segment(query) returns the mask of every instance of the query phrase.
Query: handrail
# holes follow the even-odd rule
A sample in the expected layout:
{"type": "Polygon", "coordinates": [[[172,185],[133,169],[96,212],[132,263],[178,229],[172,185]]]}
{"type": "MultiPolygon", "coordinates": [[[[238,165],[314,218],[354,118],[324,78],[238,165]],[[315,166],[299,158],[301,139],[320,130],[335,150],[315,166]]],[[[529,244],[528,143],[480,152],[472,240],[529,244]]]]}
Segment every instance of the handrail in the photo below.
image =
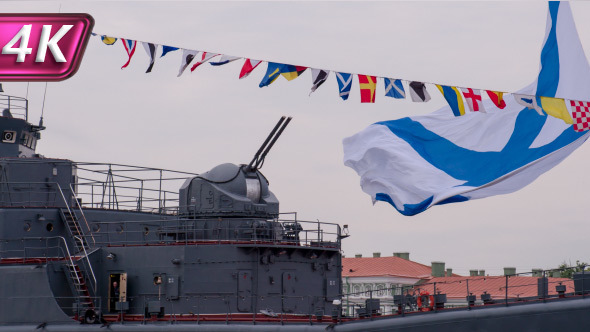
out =
{"type": "MultiPolygon", "coordinates": [[[[54,161],[55,164],[66,164],[73,167],[75,179],[72,183],[60,183],[63,192],[70,186],[76,189],[75,194],[81,201],[74,203],[67,202],[72,210],[76,204],[83,208],[91,207],[96,208],[118,208],[127,210],[165,214],[178,214],[176,210],[167,207],[179,205],[179,194],[178,189],[185,180],[198,175],[194,173],[128,165],[105,163],[77,163],[69,161],[54,161]]],[[[28,197],[21,195],[17,198],[23,201],[18,203],[6,198],[4,200],[12,205],[25,206],[40,195],[28,197]]],[[[37,187],[28,182],[22,184],[31,186],[25,194],[36,195],[37,187]]],[[[28,164],[40,161],[27,159],[10,161],[14,164],[28,164]]],[[[46,205],[53,203],[42,199],[37,205],[46,205]]],[[[57,191],[56,187],[52,187],[53,191],[57,191]]],[[[39,184],[47,184],[47,181],[39,184]]],[[[57,200],[59,195],[55,193],[57,200]]]]}
{"type": "Polygon", "coordinates": [[[28,121],[28,101],[26,98],[8,95],[4,94],[0,94],[0,107],[4,107],[10,110],[17,110],[22,111],[23,109],[25,113],[12,113],[13,118],[16,115],[23,116],[25,121],[28,121]]]}
{"type": "Polygon", "coordinates": [[[58,238],[62,240],[64,242],[64,246],[66,250],[67,256],[67,257],[69,260],[71,266],[74,266],[73,259],[72,261],[71,255],[69,249],[67,245],[67,242],[65,238],[61,236],[56,236],[53,238],[58,238]]]}
{"type": "MultiPolygon", "coordinates": [[[[65,240],[65,238],[58,236],[54,236],[52,237],[28,237],[17,239],[0,239],[0,243],[8,243],[12,241],[22,243],[28,241],[45,241],[45,247],[28,247],[25,245],[20,249],[5,250],[0,251],[0,254],[6,252],[22,252],[23,257],[14,257],[12,256],[8,257],[4,257],[0,256],[0,258],[14,259],[16,258],[20,259],[21,258],[25,260],[29,257],[27,254],[27,249],[32,250],[39,250],[44,249],[43,257],[47,258],[48,251],[55,249],[60,250],[58,256],[50,256],[56,258],[62,257],[67,258],[65,253],[58,242],[56,246],[49,246],[49,240],[58,240],[61,238],[65,240]]],[[[30,258],[40,258],[39,256],[30,258]]]]}
{"type": "Polygon", "coordinates": [[[241,245],[254,244],[283,245],[303,247],[340,248],[339,229],[337,224],[320,222],[320,233],[317,229],[318,222],[299,221],[296,223],[292,221],[282,222],[275,219],[261,221],[255,218],[239,219],[240,220],[210,218],[206,219],[183,219],[172,218],[166,219],[115,221],[94,221],[93,223],[100,231],[95,233],[97,245],[148,245],[152,244],[163,245],[169,244],[175,245],[199,243],[220,244],[236,243],[241,245]],[[208,221],[216,221],[215,227],[204,225],[208,221]],[[214,234],[207,232],[214,230],[214,234]]]}
{"type": "MultiPolygon", "coordinates": [[[[72,255],[68,246],[67,240],[62,236],[52,236],[50,237],[27,237],[20,239],[0,239],[0,241],[16,241],[39,240],[45,240],[45,249],[49,248],[47,244],[47,240],[54,239],[61,240],[65,249],[65,257],[68,261],[70,265],[74,266],[74,260],[72,259],[72,255]]],[[[83,246],[84,255],[88,264],[92,278],[94,282],[93,289],[96,295],[96,288],[98,285],[95,273],[94,275],[94,270],[90,261],[88,253],[83,246]]],[[[24,255],[25,260],[27,256],[26,253],[26,246],[23,249],[24,255]]],[[[74,235],[74,238],[81,240],[81,238],[74,235]]],[[[60,248],[58,245],[56,248],[60,248]]]]}
{"type": "MultiPolygon", "coordinates": [[[[93,290],[95,293],[96,295],[97,286],[97,282],[92,266],[91,262],[90,264],[89,256],[86,250],[85,246],[81,246],[83,247],[84,255],[86,259],[87,263],[91,273],[92,279],[93,277],[94,285],[93,290]]],[[[77,236],[74,236],[74,238],[76,238],[81,241],[83,240],[77,236]]]]}
{"type": "MultiPolygon", "coordinates": [[[[74,198],[77,206],[87,227],[89,233],[94,245],[96,244],[92,231],[89,226],[88,222],[86,218],[83,210],[82,207],[79,202],[78,199],[74,198]]],[[[70,184],[70,189],[72,193],[73,194],[74,194],[74,190],[71,183],[70,184]]]]}
{"type": "MultiPolygon", "coordinates": [[[[66,258],[70,266],[74,267],[74,264],[71,253],[68,246],[67,241],[63,236],[55,236],[51,237],[37,237],[23,238],[18,241],[27,240],[46,240],[46,249],[48,248],[47,244],[47,240],[52,239],[57,239],[62,241],[65,249],[66,258]]],[[[97,285],[97,280],[91,263],[90,262],[88,253],[83,245],[83,250],[88,266],[88,268],[92,277],[94,284],[90,284],[95,295],[96,295],[97,285]]],[[[24,253],[24,257],[26,260],[26,248],[27,247],[23,248],[24,253]]],[[[74,236],[75,239],[81,240],[81,238],[77,236],[74,236]]],[[[11,241],[7,239],[4,239],[0,241],[11,241]]],[[[14,238],[13,241],[17,241],[14,238]]],[[[59,246],[56,248],[60,248],[59,246]]]]}
{"type": "MultiPolygon", "coordinates": [[[[74,220],[76,219],[74,214],[72,212],[66,198],[60,185],[58,184],[60,183],[55,183],[57,186],[64,202],[68,211],[68,213],[74,220]]],[[[83,233],[78,227],[77,221],[74,225],[78,234],[82,235],[83,233]]],[[[69,226],[67,224],[66,226],[69,230],[69,226]]],[[[81,245],[84,246],[84,244],[82,241],[81,245]]]]}

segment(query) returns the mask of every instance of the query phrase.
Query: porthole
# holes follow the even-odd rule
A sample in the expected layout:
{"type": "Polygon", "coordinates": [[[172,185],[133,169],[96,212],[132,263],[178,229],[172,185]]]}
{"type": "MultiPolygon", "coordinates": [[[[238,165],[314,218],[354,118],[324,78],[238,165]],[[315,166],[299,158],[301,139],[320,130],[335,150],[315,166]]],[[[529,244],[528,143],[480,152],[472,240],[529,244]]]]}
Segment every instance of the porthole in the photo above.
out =
{"type": "Polygon", "coordinates": [[[121,225],[118,225],[116,229],[117,233],[122,233],[124,229],[125,228],[121,225]]]}
{"type": "Polygon", "coordinates": [[[144,227],[144,235],[148,235],[149,233],[149,228],[148,227],[144,227]]]}
{"type": "Polygon", "coordinates": [[[101,229],[99,224],[94,224],[92,227],[92,231],[95,232],[99,232],[100,230],[101,229]]]}
{"type": "Polygon", "coordinates": [[[52,232],[54,228],[52,223],[48,223],[46,226],[46,230],[49,232],[52,232]]]}
{"type": "Polygon", "coordinates": [[[25,222],[23,229],[24,227],[24,231],[29,232],[31,229],[31,224],[27,222],[26,224],[25,222]]]}

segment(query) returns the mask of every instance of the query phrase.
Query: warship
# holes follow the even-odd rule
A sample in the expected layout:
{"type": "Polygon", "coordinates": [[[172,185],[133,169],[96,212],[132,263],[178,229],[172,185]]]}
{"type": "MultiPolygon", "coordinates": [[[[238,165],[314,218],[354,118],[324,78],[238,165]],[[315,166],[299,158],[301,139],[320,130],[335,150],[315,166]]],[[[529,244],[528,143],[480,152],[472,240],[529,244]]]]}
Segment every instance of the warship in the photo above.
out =
{"type": "Polygon", "coordinates": [[[291,120],[282,116],[248,165],[222,164],[202,174],[106,163],[85,163],[42,156],[35,151],[43,126],[28,122],[28,100],[1,94],[0,101],[4,109],[0,122],[0,331],[100,331],[106,329],[117,331],[327,331],[470,331],[590,329],[590,273],[575,274],[575,289],[568,293],[562,285],[556,285],[556,292],[549,292],[547,278],[539,277],[539,297],[487,299],[478,305],[472,294],[467,306],[457,308],[445,307],[446,295],[434,290],[432,295],[412,289],[390,289],[385,298],[372,297],[352,314],[343,307],[342,265],[341,242],[349,236],[346,225],[298,220],[296,213],[280,213],[278,199],[269,189],[269,182],[259,170],[266,156],[291,120]],[[381,302],[390,301],[397,309],[390,312],[381,312],[381,302]]]}

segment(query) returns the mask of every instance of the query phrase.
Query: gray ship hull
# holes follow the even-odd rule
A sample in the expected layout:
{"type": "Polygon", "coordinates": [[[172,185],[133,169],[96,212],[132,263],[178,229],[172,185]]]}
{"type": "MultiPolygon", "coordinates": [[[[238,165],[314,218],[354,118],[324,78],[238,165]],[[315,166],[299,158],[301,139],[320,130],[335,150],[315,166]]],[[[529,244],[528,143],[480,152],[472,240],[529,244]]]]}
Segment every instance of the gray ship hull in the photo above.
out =
{"type": "MultiPolygon", "coordinates": [[[[126,323],[122,324],[112,323],[108,327],[99,324],[89,325],[66,323],[48,323],[42,331],[86,332],[111,330],[116,331],[144,332],[161,331],[174,332],[197,331],[227,332],[232,331],[310,331],[403,331],[422,332],[503,331],[590,331],[590,298],[563,300],[550,303],[541,303],[503,307],[433,313],[415,314],[403,317],[399,316],[378,318],[373,320],[368,319],[360,321],[335,324],[296,325],[296,324],[280,325],[225,323],[214,324],[208,323],[177,323],[165,322],[146,325],[142,324],[126,323]]],[[[0,332],[36,331],[37,325],[5,325],[0,327],[0,332]]]]}

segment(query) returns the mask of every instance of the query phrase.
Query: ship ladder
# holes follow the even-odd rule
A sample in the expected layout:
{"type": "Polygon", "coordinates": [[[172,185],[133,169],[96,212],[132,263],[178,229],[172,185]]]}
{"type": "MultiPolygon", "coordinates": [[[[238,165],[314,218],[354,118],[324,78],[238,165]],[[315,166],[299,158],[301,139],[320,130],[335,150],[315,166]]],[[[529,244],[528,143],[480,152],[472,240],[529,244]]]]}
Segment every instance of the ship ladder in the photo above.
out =
{"type": "Polygon", "coordinates": [[[76,250],[76,252],[80,252],[85,250],[88,251],[89,247],[86,240],[81,227],[78,216],[72,211],[68,209],[60,209],[60,214],[68,230],[69,234],[73,239],[76,250]]]}
{"type": "Polygon", "coordinates": [[[94,309],[94,304],[88,288],[87,284],[85,280],[84,274],[77,264],[68,262],[67,265],[68,274],[71,282],[72,287],[79,304],[78,305],[82,308],[87,308],[94,309]]]}

